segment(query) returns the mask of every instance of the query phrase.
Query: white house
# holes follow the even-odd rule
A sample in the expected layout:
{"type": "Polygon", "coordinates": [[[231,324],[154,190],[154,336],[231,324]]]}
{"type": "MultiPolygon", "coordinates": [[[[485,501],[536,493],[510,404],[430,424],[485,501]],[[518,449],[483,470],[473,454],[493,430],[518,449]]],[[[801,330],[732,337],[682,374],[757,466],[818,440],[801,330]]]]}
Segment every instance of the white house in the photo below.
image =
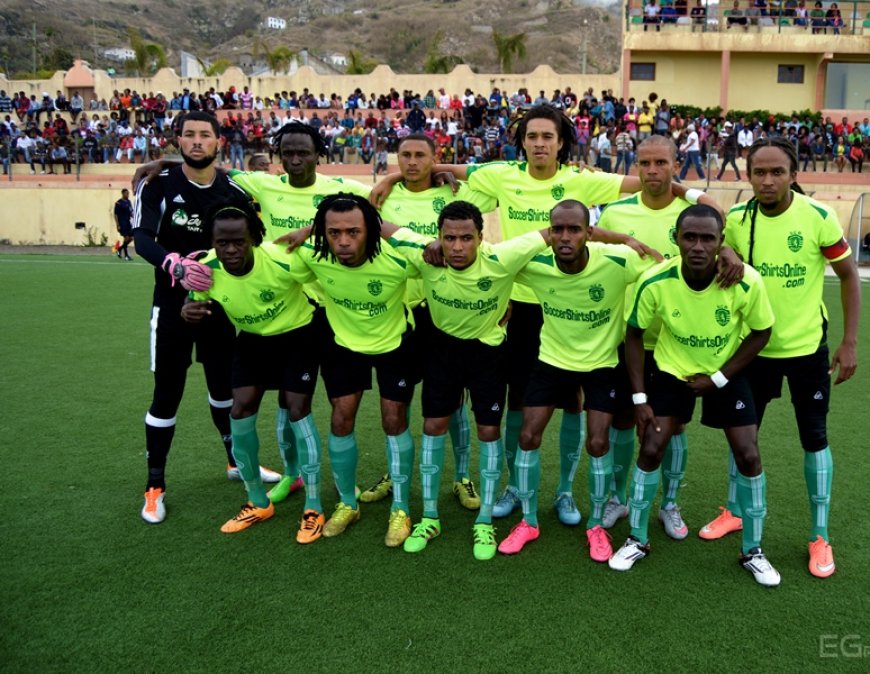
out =
{"type": "Polygon", "coordinates": [[[271,17],[267,17],[265,24],[267,28],[272,29],[281,30],[285,30],[287,26],[287,23],[285,19],[269,16],[271,17]]]}

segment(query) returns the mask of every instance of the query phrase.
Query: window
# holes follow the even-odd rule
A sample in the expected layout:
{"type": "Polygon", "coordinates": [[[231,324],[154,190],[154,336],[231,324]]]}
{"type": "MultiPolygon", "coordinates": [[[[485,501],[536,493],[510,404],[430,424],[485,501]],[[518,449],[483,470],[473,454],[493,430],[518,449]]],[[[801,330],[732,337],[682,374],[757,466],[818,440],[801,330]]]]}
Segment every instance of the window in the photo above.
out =
{"type": "Polygon", "coordinates": [[[777,83],[804,84],[804,65],[779,65],[778,68],[777,83]]]}
{"type": "Polygon", "coordinates": [[[631,63],[630,68],[630,80],[650,81],[654,81],[655,77],[656,63],[631,63]]]}

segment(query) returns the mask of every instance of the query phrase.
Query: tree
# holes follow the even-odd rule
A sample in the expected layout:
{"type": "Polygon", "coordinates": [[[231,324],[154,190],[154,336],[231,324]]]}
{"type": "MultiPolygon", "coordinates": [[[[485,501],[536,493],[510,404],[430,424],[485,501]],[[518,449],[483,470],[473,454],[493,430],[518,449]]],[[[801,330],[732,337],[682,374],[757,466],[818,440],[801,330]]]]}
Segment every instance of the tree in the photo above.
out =
{"type": "Polygon", "coordinates": [[[504,36],[497,31],[493,31],[493,42],[495,47],[500,68],[502,73],[510,72],[512,68],[514,57],[520,60],[524,59],[526,55],[526,44],[527,37],[526,33],[520,33],[510,36],[504,36]]]}
{"type": "Polygon", "coordinates": [[[197,57],[197,61],[199,62],[204,77],[213,77],[222,75],[228,67],[232,66],[234,64],[229,60],[224,58],[220,58],[211,63],[208,63],[202,60],[197,57]]]}
{"type": "Polygon", "coordinates": [[[346,74],[368,74],[376,67],[377,63],[370,59],[365,58],[362,54],[354,50],[350,50],[347,55],[348,64],[346,70],[346,74]]]}
{"type": "Polygon", "coordinates": [[[167,61],[165,50],[161,45],[154,43],[146,43],[137,29],[128,26],[128,31],[131,47],[135,54],[133,59],[126,62],[125,66],[128,72],[132,72],[139,76],[151,75],[161,68],[166,67],[167,61]]]}
{"type": "Polygon", "coordinates": [[[451,72],[455,66],[465,62],[460,56],[443,54],[441,50],[441,43],[443,39],[443,33],[439,31],[435,35],[427,53],[426,60],[424,64],[424,72],[430,74],[451,72]]]}
{"type": "Polygon", "coordinates": [[[272,50],[264,40],[257,40],[254,45],[253,56],[256,58],[262,55],[272,74],[286,74],[291,64],[297,53],[288,47],[279,45],[272,50]]]}

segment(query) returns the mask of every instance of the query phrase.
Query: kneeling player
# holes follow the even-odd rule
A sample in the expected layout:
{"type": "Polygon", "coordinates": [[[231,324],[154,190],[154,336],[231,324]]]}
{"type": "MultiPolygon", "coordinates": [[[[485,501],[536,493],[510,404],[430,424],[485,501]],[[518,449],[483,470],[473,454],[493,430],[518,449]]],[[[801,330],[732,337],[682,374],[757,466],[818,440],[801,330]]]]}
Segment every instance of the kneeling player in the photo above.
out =
{"type": "Polygon", "coordinates": [[[261,245],[265,231],[262,222],[247,204],[220,207],[205,223],[206,231],[210,228],[214,248],[203,262],[212,269],[213,286],[207,291],[192,293],[181,312],[186,322],[197,323],[209,314],[212,300],[220,303],[231,320],[240,330],[236,339],[232,378],[233,403],[230,418],[234,457],[243,479],[249,500],[237,515],[225,523],[220,530],[225,533],[236,533],[273,516],[274,508],[266,493],[258,469],[259,441],[256,428],[257,414],[266,389],[280,389],[285,400],[297,446],[305,451],[302,472],[306,490],[305,509],[296,541],[309,544],[321,536],[324,520],[319,495],[320,440],[311,415],[311,400],[317,380],[318,364],[311,347],[316,340],[312,325],[313,310],[290,268],[290,257],[273,243],[261,245]]]}
{"type": "Polygon", "coordinates": [[[762,586],[778,586],[780,577],[761,551],[762,528],[766,512],[766,484],[757,442],[757,419],[752,393],[743,371],[769,340],[774,318],[761,278],[755,270],[747,266],[742,282],[725,290],[714,283],[718,253],[723,241],[723,221],[718,212],[706,206],[693,206],[683,211],[677,221],[677,239],[681,255],[652,269],[640,279],[626,333],[626,359],[642,444],[629,492],[630,537],[609,561],[610,568],[624,572],[649,553],[648,524],[650,509],[660,478],[659,468],[666,445],[679,425],[690,421],[697,397],[703,398],[702,425],[723,429],[732,449],[739,472],[737,491],[743,514],[743,541],[740,562],[762,586]],[[663,325],[654,353],[657,369],[652,376],[648,396],[645,390],[643,333],[658,317],[663,325]]]}

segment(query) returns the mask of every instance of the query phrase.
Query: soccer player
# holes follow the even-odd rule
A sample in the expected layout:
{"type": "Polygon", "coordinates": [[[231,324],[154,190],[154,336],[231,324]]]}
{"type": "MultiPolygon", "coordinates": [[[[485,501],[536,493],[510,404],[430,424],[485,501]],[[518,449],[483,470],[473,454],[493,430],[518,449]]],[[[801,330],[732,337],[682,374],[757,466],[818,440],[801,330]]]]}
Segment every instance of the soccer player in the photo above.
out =
{"type": "MultiPolygon", "coordinates": [[[[455,195],[449,185],[435,186],[432,175],[432,169],[435,163],[435,144],[426,134],[411,134],[400,140],[397,151],[398,163],[402,180],[398,183],[380,208],[381,217],[388,222],[408,228],[418,234],[428,237],[437,237],[439,232],[438,220],[446,205],[457,200],[469,202],[485,213],[496,208],[496,200],[461,183],[455,195]]],[[[480,506],[480,499],[469,476],[470,438],[468,415],[460,393],[457,409],[450,416],[449,428],[454,458],[454,493],[464,507],[476,511],[480,506]]],[[[409,278],[406,302],[414,314],[415,361],[421,364],[416,380],[423,376],[422,364],[426,361],[433,347],[429,343],[432,327],[427,298],[424,294],[422,280],[409,278]]],[[[359,499],[364,502],[372,502],[382,499],[391,493],[392,487],[388,475],[384,475],[374,486],[362,492],[359,499]]]]}
{"type": "Polygon", "coordinates": [[[114,205],[113,212],[116,228],[122,239],[116,254],[119,259],[132,260],[128,252],[128,246],[133,240],[132,222],[133,206],[129,198],[129,189],[122,189],[121,198],[116,201],[114,205]]]}
{"type": "Polygon", "coordinates": [[[191,326],[183,321],[180,312],[188,290],[206,290],[211,282],[211,269],[195,260],[196,253],[210,246],[210,238],[203,232],[202,223],[207,211],[216,204],[245,197],[243,193],[214,167],[218,146],[218,128],[214,117],[202,112],[190,112],[182,118],[179,128],[179,142],[184,164],[162,171],[150,182],[139,182],[134,213],[133,232],[137,252],[155,267],[155,285],[151,318],[151,368],[154,374],[154,394],[145,422],[148,477],[142,517],[146,522],[156,524],[165,520],[165,467],[176,425],[176,413],[182,397],[194,344],[197,360],[203,364],[212,419],[224,442],[228,463],[227,474],[230,479],[241,479],[231,451],[229,414],[231,405],[231,359],[234,330],[222,311],[217,310],[199,325],[191,326]]]}
{"type": "Polygon", "coordinates": [[[463,201],[453,201],[439,212],[437,225],[447,269],[426,264],[423,251],[433,239],[385,222],[381,233],[390,237],[389,241],[421,274],[432,323],[429,334],[425,362],[422,402],[424,420],[420,467],[424,515],[403,544],[406,552],[420,552],[441,532],[438,499],[446,436],[458,400],[467,387],[470,393],[480,444],[480,480],[482,499],[473,529],[473,555],[478,560],[490,560],[496,553],[495,531],[492,525],[492,515],[503,455],[500,427],[507,388],[503,317],[507,309],[514,276],[531,258],[546,249],[548,233],[546,229],[494,245],[482,242],[483,217],[476,205],[463,201]]]}
{"type": "Polygon", "coordinates": [[[649,270],[639,281],[626,333],[626,358],[641,441],[641,446],[630,489],[629,516],[632,534],[608,562],[613,570],[626,571],[649,553],[648,532],[649,512],[660,481],[659,467],[666,445],[678,426],[690,421],[698,396],[702,399],[702,424],[715,428],[722,428],[731,446],[739,472],[738,497],[743,506],[744,532],[740,562],[762,586],[778,586],[780,577],[761,551],[762,526],[766,513],[766,483],[757,441],[757,415],[744,369],[769,340],[774,318],[761,277],[754,269],[747,268],[742,282],[724,290],[715,283],[718,254],[723,242],[723,222],[719,212],[701,204],[683,211],[677,221],[677,239],[681,255],[649,270]],[[662,323],[654,354],[655,366],[648,389],[644,372],[645,360],[643,334],[656,318],[662,323]]]}
{"type": "Polygon", "coordinates": [[[414,452],[413,440],[409,431],[407,407],[412,399],[414,386],[409,340],[413,328],[407,319],[404,299],[407,277],[417,272],[387,246],[381,248],[380,234],[381,218],[375,209],[362,197],[347,192],[327,197],[319,206],[313,224],[313,243],[307,243],[293,253],[303,266],[300,282],[319,281],[325,293],[325,311],[333,336],[322,348],[322,375],[332,409],[328,449],[333,472],[340,498],[333,515],[325,524],[323,535],[329,538],[341,534],[361,516],[355,492],[355,481],[358,450],[353,428],[363,392],[371,388],[371,372],[376,371],[380,395],[382,425],[386,438],[393,492],[393,500],[385,542],[388,547],[399,547],[410,534],[409,486],[414,452]]]}
{"type": "Polygon", "coordinates": [[[540,450],[543,433],[556,407],[574,407],[582,390],[588,430],[586,450],[590,457],[589,479],[590,507],[586,534],[592,560],[606,562],[612,552],[608,536],[600,524],[609,491],[611,468],[609,464],[608,433],[615,405],[617,351],[621,338],[626,289],[652,261],[644,261],[630,248],[588,242],[590,232],[588,208],[580,202],[571,199],[561,201],[551,210],[549,232],[552,250],[533,258],[517,276],[517,280],[532,290],[542,306],[543,324],[540,335],[540,351],[526,390],[516,464],[517,495],[522,505],[523,518],[497,548],[504,554],[515,554],[540,535],[537,514],[537,497],[540,480],[540,450]]]}
{"type": "MultiPolygon", "coordinates": [[[[831,374],[836,373],[835,385],[852,378],[857,366],[857,343],[860,306],[860,281],[855,263],[834,211],[803,194],[796,182],[799,161],[793,145],[783,137],[761,138],[751,146],[747,160],[747,169],[754,196],[749,201],[735,205],[728,213],[725,239],[745,260],[759,270],[770,299],[776,319],[771,339],[746,372],[755,398],[759,424],[770,401],[781,396],[783,378],[787,379],[804,457],[804,470],[811,515],[809,538],[809,572],[823,579],[836,571],[828,531],[834,461],[827,437],[831,374]],[[827,342],[827,311],[822,300],[824,269],[830,263],[840,282],[844,321],[842,339],[830,360],[827,342]]],[[[740,486],[732,456],[727,507],[699,532],[702,539],[717,539],[744,526],[735,488],[740,486]]]]}
{"type": "Polygon", "coordinates": [[[311,415],[311,400],[317,381],[318,363],[311,346],[317,339],[312,321],[314,309],[291,271],[289,257],[279,246],[262,244],[266,228],[247,202],[220,207],[206,219],[203,230],[211,235],[214,248],[202,262],[212,270],[213,285],[206,291],[192,293],[182,308],[182,318],[195,325],[209,316],[213,302],[219,303],[239,330],[234,351],[232,391],[233,399],[230,421],[233,452],[248,495],[248,501],[237,515],[222,525],[221,532],[236,533],[273,516],[274,507],[266,493],[259,471],[259,441],[256,428],[257,416],[266,389],[278,389],[284,399],[297,447],[306,448],[302,469],[306,491],[305,508],[296,538],[299,543],[308,544],[320,538],[325,521],[320,500],[320,439],[311,415]]]}

